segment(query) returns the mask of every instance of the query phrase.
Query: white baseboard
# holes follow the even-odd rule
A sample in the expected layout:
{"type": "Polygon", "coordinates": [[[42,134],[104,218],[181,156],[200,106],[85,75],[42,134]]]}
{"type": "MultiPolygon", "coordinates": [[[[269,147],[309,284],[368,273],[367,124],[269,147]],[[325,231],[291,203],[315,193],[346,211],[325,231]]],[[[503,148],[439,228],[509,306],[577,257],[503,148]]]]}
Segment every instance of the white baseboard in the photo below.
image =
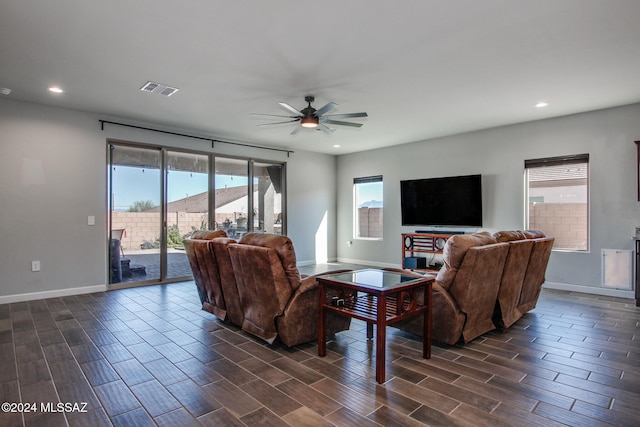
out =
{"type": "Polygon", "coordinates": [[[47,291],[36,292],[20,294],[8,295],[0,296],[0,304],[4,304],[22,302],[36,300],[83,294],[99,292],[105,292],[107,289],[106,283],[102,285],[89,286],[85,287],[69,288],[47,291]]]}
{"type": "Polygon", "coordinates": [[[569,291],[590,294],[616,297],[633,299],[635,298],[634,291],[613,289],[571,284],[552,282],[547,281],[543,284],[543,288],[569,291]]]}
{"type": "MultiPolygon", "coordinates": [[[[62,289],[29,293],[0,296],[0,304],[5,304],[52,298],[107,291],[107,286],[104,284],[92,286],[62,289]]],[[[600,288],[580,285],[551,282],[548,281],[543,284],[543,288],[569,291],[590,294],[617,297],[631,299],[635,298],[634,291],[600,288]]],[[[364,260],[343,258],[339,258],[337,262],[353,264],[358,264],[384,268],[400,268],[399,264],[375,262],[364,260]]],[[[316,265],[316,261],[303,261],[296,264],[300,266],[316,265]]],[[[336,262],[336,260],[330,260],[327,262],[336,262]]]]}

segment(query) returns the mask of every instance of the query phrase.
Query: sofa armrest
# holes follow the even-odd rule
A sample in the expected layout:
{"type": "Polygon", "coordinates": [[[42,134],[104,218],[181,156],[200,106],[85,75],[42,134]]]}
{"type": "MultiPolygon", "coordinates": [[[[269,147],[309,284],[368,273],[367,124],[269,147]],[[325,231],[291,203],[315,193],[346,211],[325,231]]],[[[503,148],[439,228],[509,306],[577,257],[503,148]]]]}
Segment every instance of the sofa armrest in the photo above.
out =
{"type": "Polygon", "coordinates": [[[310,276],[303,276],[301,280],[300,286],[297,290],[297,292],[302,293],[309,291],[309,290],[317,288],[317,277],[322,275],[342,273],[352,271],[348,269],[343,269],[341,270],[334,270],[326,272],[320,273],[310,276]]]}
{"type": "Polygon", "coordinates": [[[461,337],[464,325],[466,320],[466,316],[461,310],[454,298],[451,295],[440,283],[436,281],[432,284],[433,300],[433,309],[432,338],[445,344],[453,345],[457,343],[461,337]]]}
{"type": "MultiPolygon", "coordinates": [[[[303,279],[290,300],[284,311],[283,315],[277,317],[276,320],[278,327],[279,337],[284,344],[288,347],[294,346],[302,343],[317,340],[318,326],[318,284],[317,275],[303,279]]],[[[333,334],[340,331],[348,329],[350,325],[351,318],[330,313],[327,316],[327,322],[326,329],[328,334],[333,334]]],[[[327,290],[328,299],[330,300],[332,296],[337,295],[337,291],[327,290]]]]}
{"type": "Polygon", "coordinates": [[[310,276],[301,280],[300,286],[296,291],[295,293],[304,293],[312,290],[317,288],[318,286],[317,280],[315,276],[310,276]]]}

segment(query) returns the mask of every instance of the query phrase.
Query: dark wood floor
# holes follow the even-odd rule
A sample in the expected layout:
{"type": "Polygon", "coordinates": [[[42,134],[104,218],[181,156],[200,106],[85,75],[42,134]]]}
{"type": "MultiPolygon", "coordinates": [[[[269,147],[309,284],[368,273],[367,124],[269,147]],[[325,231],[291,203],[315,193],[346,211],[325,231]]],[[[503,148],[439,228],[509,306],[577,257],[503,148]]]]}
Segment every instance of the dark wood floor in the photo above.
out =
{"type": "Polygon", "coordinates": [[[430,425],[459,426],[637,426],[640,419],[640,312],[632,300],[544,290],[537,307],[504,333],[491,332],[464,346],[434,346],[431,360],[421,359],[421,341],[392,328],[388,333],[387,382],[379,386],[374,379],[373,343],[365,339],[365,324],[354,320],[351,330],[336,335],[325,358],[318,358],[315,342],[291,350],[278,345],[271,347],[201,311],[193,282],[118,290],[109,292],[0,305],[0,401],[29,403],[29,413],[0,412],[0,426],[99,426],[103,425],[224,426],[284,425],[299,426],[407,426],[430,425]],[[57,401],[68,405],[58,409],[57,401]]]}

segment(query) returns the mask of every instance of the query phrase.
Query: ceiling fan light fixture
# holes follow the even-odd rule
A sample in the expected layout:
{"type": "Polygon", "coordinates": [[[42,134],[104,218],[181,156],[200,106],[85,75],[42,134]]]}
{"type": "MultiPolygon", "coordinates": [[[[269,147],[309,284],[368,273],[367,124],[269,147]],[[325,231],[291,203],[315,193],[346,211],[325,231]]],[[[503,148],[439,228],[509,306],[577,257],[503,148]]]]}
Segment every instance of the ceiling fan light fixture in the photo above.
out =
{"type": "Polygon", "coordinates": [[[301,126],[307,128],[313,128],[317,127],[319,123],[319,119],[316,117],[310,116],[312,117],[302,117],[301,120],[301,126]]]}
{"type": "Polygon", "coordinates": [[[258,126],[277,125],[285,123],[297,123],[290,135],[296,134],[302,128],[320,130],[328,135],[337,130],[327,125],[336,125],[360,128],[363,124],[344,121],[335,119],[344,119],[368,117],[367,112],[336,114],[326,115],[326,113],[336,108],[337,104],[333,102],[329,102],[322,107],[316,110],[311,104],[314,100],[313,95],[307,95],[304,100],[309,104],[304,108],[299,110],[284,102],[280,102],[279,106],[286,110],[288,115],[263,114],[255,113],[251,114],[259,117],[270,117],[285,118],[289,120],[270,123],[258,124],[258,126]]]}

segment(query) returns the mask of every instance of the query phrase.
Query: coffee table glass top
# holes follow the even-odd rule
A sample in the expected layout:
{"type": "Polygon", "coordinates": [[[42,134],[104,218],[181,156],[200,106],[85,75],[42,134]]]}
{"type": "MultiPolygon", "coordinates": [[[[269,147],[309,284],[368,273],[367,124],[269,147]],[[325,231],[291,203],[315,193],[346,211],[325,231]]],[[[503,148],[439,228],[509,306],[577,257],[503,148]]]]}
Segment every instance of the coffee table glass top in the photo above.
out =
{"type": "Polygon", "coordinates": [[[376,269],[363,269],[349,272],[325,275],[321,277],[344,283],[349,283],[377,289],[387,289],[413,282],[422,280],[427,278],[426,276],[422,278],[406,275],[401,273],[376,269]]]}

